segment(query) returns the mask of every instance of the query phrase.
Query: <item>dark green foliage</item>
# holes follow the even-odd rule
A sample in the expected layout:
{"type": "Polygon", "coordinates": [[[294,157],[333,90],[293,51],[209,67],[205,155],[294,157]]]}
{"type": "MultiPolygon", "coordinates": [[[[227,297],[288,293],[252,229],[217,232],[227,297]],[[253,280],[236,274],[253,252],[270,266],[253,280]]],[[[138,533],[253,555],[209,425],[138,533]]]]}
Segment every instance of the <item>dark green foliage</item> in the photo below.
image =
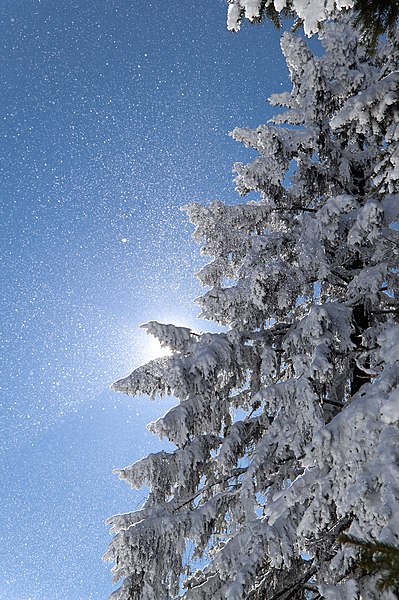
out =
{"type": "MultiPolygon", "coordinates": [[[[289,19],[293,20],[297,16],[292,8],[290,0],[287,3],[287,7],[280,12],[276,10],[273,2],[268,2],[264,0],[261,5],[260,10],[260,15],[259,19],[254,19],[251,23],[258,23],[264,21],[266,18],[272,22],[276,29],[279,29],[283,26],[284,20],[289,19]]],[[[298,18],[297,21],[301,24],[298,18]]]]}
{"type": "MultiPolygon", "coordinates": [[[[375,49],[379,37],[384,34],[392,34],[398,21],[399,15],[399,0],[355,0],[353,9],[355,13],[355,25],[358,26],[364,39],[369,43],[372,50],[375,49]]],[[[277,28],[281,27],[284,19],[295,17],[295,12],[292,5],[292,1],[288,0],[285,8],[279,14],[276,10],[273,2],[267,1],[262,2],[258,22],[266,18],[272,21],[277,28]]],[[[297,19],[294,26],[294,30],[301,25],[301,20],[297,19]]]]}
{"type": "Polygon", "coordinates": [[[342,535],[338,538],[342,543],[351,544],[360,549],[360,555],[356,562],[357,567],[369,574],[379,574],[378,587],[381,592],[390,589],[399,590],[399,547],[384,543],[358,539],[352,536],[342,535]]]}
{"type": "Polygon", "coordinates": [[[390,34],[394,31],[399,15],[399,0],[355,0],[354,7],[356,15],[355,24],[359,26],[363,35],[371,44],[371,46],[375,48],[379,36],[385,33],[390,34]]]}

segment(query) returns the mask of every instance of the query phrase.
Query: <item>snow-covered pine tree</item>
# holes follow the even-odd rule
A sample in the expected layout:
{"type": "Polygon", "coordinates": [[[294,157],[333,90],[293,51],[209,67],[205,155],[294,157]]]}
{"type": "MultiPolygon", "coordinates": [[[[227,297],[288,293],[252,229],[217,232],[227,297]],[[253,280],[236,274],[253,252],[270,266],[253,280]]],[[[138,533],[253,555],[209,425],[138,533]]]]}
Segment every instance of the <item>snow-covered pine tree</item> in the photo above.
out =
{"type": "Polygon", "coordinates": [[[399,2],[394,0],[259,0],[228,0],[228,14],[227,23],[229,30],[238,31],[244,18],[252,22],[258,22],[265,17],[270,18],[277,27],[281,26],[281,17],[296,17],[297,23],[303,25],[305,33],[310,35],[319,31],[321,24],[328,18],[338,14],[342,11],[352,10],[360,32],[364,38],[368,39],[373,51],[379,36],[385,33],[393,34],[399,15],[399,2]]]}
{"type": "Polygon", "coordinates": [[[303,26],[306,34],[310,35],[318,32],[320,28],[320,24],[330,17],[336,15],[343,10],[352,9],[357,0],[327,0],[323,1],[319,0],[228,0],[227,26],[230,31],[239,31],[243,19],[247,19],[251,22],[258,22],[266,16],[272,19],[275,24],[279,24],[279,16],[295,16],[303,26]]]}
{"type": "Polygon", "coordinates": [[[213,258],[198,274],[207,291],[200,299],[203,317],[227,326],[227,332],[194,334],[190,329],[150,322],[145,328],[173,353],[149,363],[113,385],[114,389],[132,395],[173,395],[179,403],[149,428],[175,445],[175,451],[154,453],[117,473],[134,487],[149,486],[149,495],[141,510],[110,518],[114,536],[106,556],[114,565],[115,580],[124,579],[121,587],[112,595],[113,600],[187,600],[388,599],[396,597],[393,592],[376,590],[377,577],[356,568],[356,546],[339,542],[339,534],[397,545],[399,534],[399,326],[395,320],[397,312],[399,238],[395,225],[399,212],[398,37],[391,36],[370,56],[349,25],[342,20],[326,24],[322,36],[324,53],[317,58],[302,39],[286,32],[281,41],[292,79],[292,91],[271,96],[271,103],[287,109],[256,130],[236,129],[231,135],[260,154],[250,165],[236,164],[238,192],[259,191],[259,200],[229,206],[217,201],[207,206],[192,204],[187,209],[203,252],[213,258]]]}

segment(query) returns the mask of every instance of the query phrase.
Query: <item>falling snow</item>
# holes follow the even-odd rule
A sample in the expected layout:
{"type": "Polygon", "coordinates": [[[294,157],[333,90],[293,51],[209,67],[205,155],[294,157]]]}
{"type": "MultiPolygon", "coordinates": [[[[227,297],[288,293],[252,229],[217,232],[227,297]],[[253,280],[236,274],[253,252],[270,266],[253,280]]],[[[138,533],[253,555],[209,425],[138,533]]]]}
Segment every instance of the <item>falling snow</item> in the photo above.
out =
{"type": "Polygon", "coordinates": [[[194,299],[200,291],[193,274],[202,264],[181,206],[198,200],[234,198],[230,166],[244,151],[226,135],[235,125],[252,126],[267,115],[266,98],[286,76],[278,43],[279,35],[267,24],[247,35],[233,36],[225,31],[225,5],[211,0],[185,3],[185,10],[157,2],[143,6],[139,15],[130,0],[63,3],[59,0],[4,1],[0,10],[1,66],[1,221],[5,227],[1,241],[2,271],[1,408],[2,491],[0,519],[5,541],[0,552],[4,578],[0,586],[0,600],[98,600],[111,592],[107,567],[100,562],[109,538],[103,523],[107,515],[127,508],[127,493],[110,475],[113,468],[145,453],[155,441],[143,432],[145,424],[168,407],[118,401],[107,390],[110,381],[150,358],[159,348],[150,347],[139,324],[154,319],[197,327],[194,299]]]}

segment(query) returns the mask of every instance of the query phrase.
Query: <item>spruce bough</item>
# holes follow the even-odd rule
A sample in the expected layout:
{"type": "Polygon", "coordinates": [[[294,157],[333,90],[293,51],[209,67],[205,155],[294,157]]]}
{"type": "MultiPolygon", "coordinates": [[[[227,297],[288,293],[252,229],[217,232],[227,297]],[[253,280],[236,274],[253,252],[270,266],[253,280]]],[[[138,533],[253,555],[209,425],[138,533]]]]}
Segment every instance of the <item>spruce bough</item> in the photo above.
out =
{"type": "Polygon", "coordinates": [[[360,39],[348,15],[326,23],[321,38],[325,53],[316,57],[301,37],[285,32],[281,44],[291,74],[292,90],[271,96],[270,103],[281,108],[272,121],[253,130],[237,128],[232,137],[258,152],[253,163],[235,165],[237,190],[242,196],[257,191],[259,200],[230,205],[216,201],[207,206],[192,204],[186,208],[203,253],[212,259],[197,275],[207,290],[199,300],[204,318],[227,326],[227,332],[196,334],[189,329],[150,321],[145,329],[171,350],[171,356],[154,360],[114,384],[114,389],[131,395],[174,396],[179,403],[149,428],[175,445],[175,451],[154,453],[131,466],[118,470],[119,477],[135,487],[149,486],[149,496],[140,510],[109,519],[114,536],[106,556],[114,565],[115,581],[122,579],[121,587],[112,595],[113,600],[274,600],[278,599],[387,600],[395,597],[391,588],[380,589],[378,573],[358,568],[358,547],[340,541],[339,534],[398,545],[399,447],[399,327],[391,311],[398,298],[398,120],[398,35],[393,31],[371,51],[360,39]]]}

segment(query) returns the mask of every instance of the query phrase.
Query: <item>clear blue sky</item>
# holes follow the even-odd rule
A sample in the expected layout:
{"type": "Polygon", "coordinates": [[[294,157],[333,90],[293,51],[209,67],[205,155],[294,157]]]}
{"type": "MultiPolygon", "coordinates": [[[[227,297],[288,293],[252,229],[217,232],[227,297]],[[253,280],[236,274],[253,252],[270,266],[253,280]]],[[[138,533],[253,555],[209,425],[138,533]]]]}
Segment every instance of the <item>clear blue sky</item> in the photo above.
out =
{"type": "Polygon", "coordinates": [[[125,397],[109,392],[108,385],[157,352],[137,326],[151,318],[205,329],[208,325],[196,322],[197,309],[192,299],[201,292],[193,274],[200,264],[199,252],[191,238],[192,229],[179,207],[191,201],[236,201],[231,170],[235,160],[248,160],[251,155],[226,135],[235,126],[257,126],[272,114],[265,100],[273,92],[287,89],[287,71],[279,47],[279,36],[269,24],[244,28],[239,35],[227,33],[225,0],[181,0],[177,2],[118,0],[0,0],[1,83],[0,106],[0,217],[3,228],[1,239],[1,327],[0,600],[101,600],[112,591],[110,567],[100,561],[109,541],[105,518],[135,508],[141,499],[111,473],[159,447],[144,425],[164,412],[169,404],[125,397]]]}

